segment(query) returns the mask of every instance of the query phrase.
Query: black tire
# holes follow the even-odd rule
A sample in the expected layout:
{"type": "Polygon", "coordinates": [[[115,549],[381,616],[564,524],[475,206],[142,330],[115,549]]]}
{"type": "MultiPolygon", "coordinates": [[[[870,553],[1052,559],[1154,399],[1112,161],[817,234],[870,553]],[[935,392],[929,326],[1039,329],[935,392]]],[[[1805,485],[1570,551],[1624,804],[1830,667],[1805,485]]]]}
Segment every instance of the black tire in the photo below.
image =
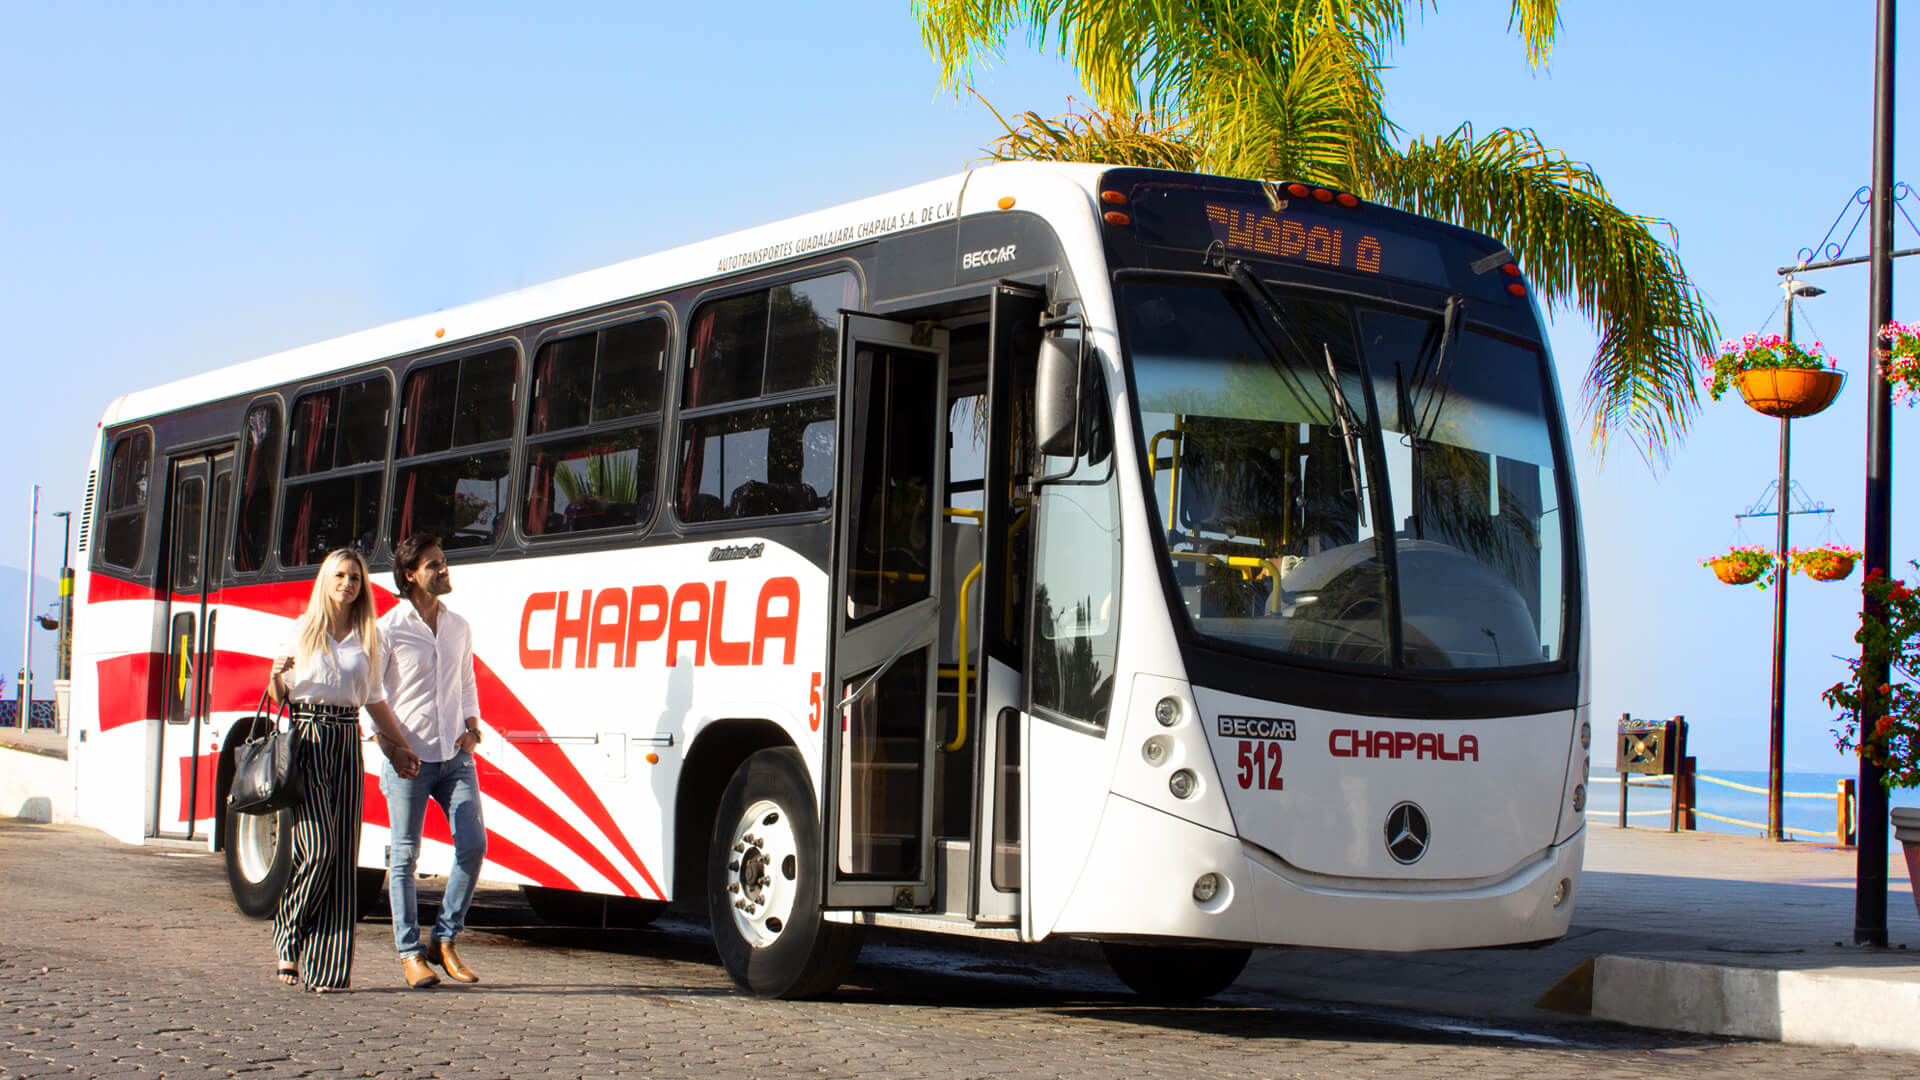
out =
{"type": "Polygon", "coordinates": [[[273,916],[291,871],[293,812],[291,808],[260,815],[235,813],[228,803],[224,851],[228,881],[236,905],[243,914],[264,920],[273,916]]]}
{"type": "Polygon", "coordinates": [[[529,906],[542,921],[556,926],[597,928],[601,927],[635,929],[650,925],[669,907],[665,901],[580,892],[557,888],[523,885],[521,891],[529,906]]]}
{"type": "Polygon", "coordinates": [[[1103,943],[1103,950],[1114,973],[1134,992],[1147,1000],[1162,1003],[1187,1003],[1201,1001],[1227,989],[1243,970],[1251,955],[1250,948],[1219,948],[1103,943]]]}
{"type": "Polygon", "coordinates": [[[376,912],[382,907],[388,896],[386,872],[384,869],[373,869],[361,867],[356,870],[356,909],[357,917],[363,919],[376,912]]]}
{"type": "Polygon", "coordinates": [[[842,983],[858,956],[864,938],[859,927],[824,921],[822,903],[822,839],[812,790],[801,755],[790,747],[762,750],[748,757],[734,774],[721,799],[708,852],[707,888],[710,925],[722,964],[737,987],[763,998],[804,998],[828,994],[842,983]]]}

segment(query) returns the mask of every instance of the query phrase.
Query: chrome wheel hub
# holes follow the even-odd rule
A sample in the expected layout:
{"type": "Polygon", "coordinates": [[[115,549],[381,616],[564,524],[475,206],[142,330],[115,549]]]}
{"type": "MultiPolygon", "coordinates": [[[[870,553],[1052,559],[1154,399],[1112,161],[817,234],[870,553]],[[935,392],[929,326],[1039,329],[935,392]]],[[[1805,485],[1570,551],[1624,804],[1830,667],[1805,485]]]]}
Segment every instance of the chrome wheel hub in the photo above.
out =
{"type": "Polygon", "coordinates": [[[728,856],[727,897],[736,929],[751,946],[762,949],[777,941],[791,917],[797,894],[798,862],[797,839],[783,809],[773,801],[759,800],[747,808],[735,826],[728,856]]]}

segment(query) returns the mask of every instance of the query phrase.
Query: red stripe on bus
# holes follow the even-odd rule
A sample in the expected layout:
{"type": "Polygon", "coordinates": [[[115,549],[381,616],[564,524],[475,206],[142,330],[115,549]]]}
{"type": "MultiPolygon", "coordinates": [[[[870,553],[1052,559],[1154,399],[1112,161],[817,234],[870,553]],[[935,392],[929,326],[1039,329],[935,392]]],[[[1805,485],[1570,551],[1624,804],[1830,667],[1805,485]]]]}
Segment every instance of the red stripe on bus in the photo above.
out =
{"type": "Polygon", "coordinates": [[[193,820],[211,820],[215,815],[216,772],[219,759],[211,754],[194,759],[184,756],[178,759],[180,775],[180,799],[179,820],[183,823],[193,820]],[[195,794],[189,806],[189,791],[195,794]]]}
{"type": "Polygon", "coordinates": [[[167,670],[166,655],[144,651],[97,661],[98,725],[103,732],[132,722],[161,719],[162,713],[160,694],[164,680],[150,675],[167,670]]]}
{"type": "MultiPolygon", "coordinates": [[[[552,782],[582,810],[637,871],[656,897],[665,897],[664,891],[641,860],[602,802],[560,747],[550,742],[516,742],[516,747],[552,782]]],[[[474,661],[482,715],[488,725],[498,730],[529,731],[544,735],[545,730],[525,706],[477,654],[474,661]]]]}
{"type": "Polygon", "coordinates": [[[558,841],[619,887],[623,895],[638,896],[638,892],[605,855],[552,808],[509,775],[487,760],[476,755],[480,786],[487,796],[519,814],[530,823],[558,841]]]}
{"type": "Polygon", "coordinates": [[[152,587],[138,583],[111,577],[99,572],[89,574],[86,602],[90,604],[129,600],[150,602],[156,598],[152,587]]]}
{"type": "MultiPolygon", "coordinates": [[[[576,890],[579,886],[543,860],[489,829],[487,833],[487,861],[541,885],[576,890]]],[[[363,823],[390,829],[390,820],[384,795],[380,790],[378,776],[364,773],[363,823]]],[[[430,802],[423,824],[423,838],[451,845],[452,838],[444,817],[436,804],[430,802]]]]}

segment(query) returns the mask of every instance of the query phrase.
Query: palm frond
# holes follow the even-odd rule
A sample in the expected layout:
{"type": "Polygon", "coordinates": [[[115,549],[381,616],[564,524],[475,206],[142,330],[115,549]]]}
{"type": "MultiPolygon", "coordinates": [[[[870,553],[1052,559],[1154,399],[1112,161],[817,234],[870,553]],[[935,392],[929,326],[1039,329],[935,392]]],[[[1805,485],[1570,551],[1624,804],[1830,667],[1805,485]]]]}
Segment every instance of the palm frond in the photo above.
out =
{"type": "Polygon", "coordinates": [[[1190,171],[1197,171],[1203,151],[1194,141],[1190,122],[1141,112],[1106,113],[1096,108],[1074,109],[1049,120],[1030,110],[1017,116],[1014,124],[994,112],[1008,132],[985,151],[991,159],[1081,162],[1190,171]]]}
{"type": "Polygon", "coordinates": [[[1377,163],[1360,193],[1381,202],[1485,232],[1506,242],[1549,309],[1570,305],[1596,326],[1601,340],[1585,381],[1585,410],[1595,446],[1604,451],[1610,433],[1624,430],[1649,458],[1664,458],[1698,406],[1694,358],[1712,349],[1719,331],[1671,246],[1654,236],[1659,227],[1677,244],[1677,233],[1662,219],[1629,214],[1614,204],[1592,169],[1543,146],[1531,130],[1500,129],[1478,140],[1465,124],[1448,136],[1420,139],[1377,163]]]}

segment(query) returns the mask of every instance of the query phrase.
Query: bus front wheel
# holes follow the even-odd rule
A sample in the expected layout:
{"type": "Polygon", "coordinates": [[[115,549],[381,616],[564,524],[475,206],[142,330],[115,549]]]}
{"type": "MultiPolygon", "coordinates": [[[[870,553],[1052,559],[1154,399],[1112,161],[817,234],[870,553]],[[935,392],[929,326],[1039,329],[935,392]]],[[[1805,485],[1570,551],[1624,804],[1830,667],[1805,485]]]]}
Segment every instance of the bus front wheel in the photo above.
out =
{"type": "Polygon", "coordinates": [[[716,947],[729,978],[742,989],[762,997],[803,998],[829,993],[840,985],[857,957],[862,942],[858,928],[823,919],[822,840],[811,787],[801,755],[790,747],[756,751],[743,762],[723,793],[710,844],[707,876],[709,917],[716,947]]]}
{"type": "Polygon", "coordinates": [[[1110,967],[1121,980],[1138,995],[1151,1001],[1173,1003],[1201,1001],[1223,991],[1235,981],[1250,958],[1251,949],[1124,944],[1108,942],[1102,946],[1110,967]]]}
{"type": "Polygon", "coordinates": [[[225,833],[225,858],[228,881],[237,906],[241,912],[253,918],[264,919],[273,915],[291,870],[293,810],[289,808],[265,814],[243,814],[233,811],[229,803],[225,833]]]}

